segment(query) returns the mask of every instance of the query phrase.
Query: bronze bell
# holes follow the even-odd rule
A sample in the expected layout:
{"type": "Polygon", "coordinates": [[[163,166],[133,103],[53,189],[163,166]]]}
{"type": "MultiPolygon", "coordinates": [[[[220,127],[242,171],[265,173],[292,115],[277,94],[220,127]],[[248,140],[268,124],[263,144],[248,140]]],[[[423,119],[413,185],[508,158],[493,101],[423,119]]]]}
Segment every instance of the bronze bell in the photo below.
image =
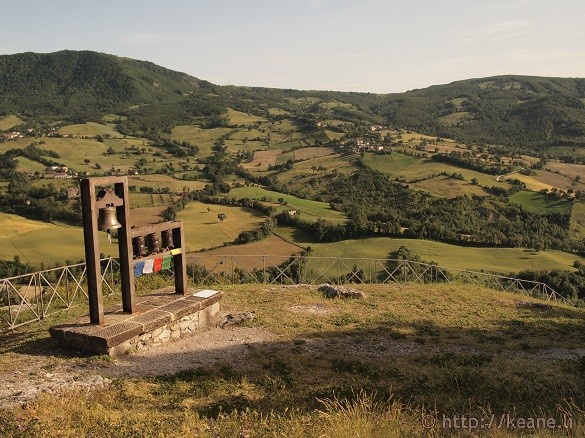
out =
{"type": "Polygon", "coordinates": [[[116,215],[116,211],[115,207],[108,206],[99,210],[98,221],[98,230],[102,231],[106,231],[108,230],[121,228],[122,226],[118,221],[116,215]]]}

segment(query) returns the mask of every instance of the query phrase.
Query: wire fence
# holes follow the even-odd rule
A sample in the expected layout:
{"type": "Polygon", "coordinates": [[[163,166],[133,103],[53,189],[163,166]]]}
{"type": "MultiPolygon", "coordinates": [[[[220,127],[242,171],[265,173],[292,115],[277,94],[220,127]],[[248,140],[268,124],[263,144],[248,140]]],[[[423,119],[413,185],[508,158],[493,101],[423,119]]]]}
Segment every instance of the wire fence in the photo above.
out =
{"type": "MultiPolygon", "coordinates": [[[[477,271],[447,268],[433,264],[397,259],[388,259],[259,255],[207,255],[188,255],[187,264],[190,287],[232,284],[318,284],[322,283],[343,284],[436,283],[469,283],[498,290],[516,292],[551,301],[573,304],[544,283],[477,271]]],[[[54,314],[79,306],[88,307],[88,298],[85,263],[81,263],[7,278],[0,279],[0,332],[8,331],[23,325],[42,320],[54,314]]],[[[119,261],[113,258],[101,259],[102,273],[102,288],[105,296],[120,292],[119,261]]],[[[168,281],[171,274],[171,270],[165,272],[168,281]]]]}
{"type": "Polygon", "coordinates": [[[434,264],[398,259],[386,259],[296,256],[289,257],[277,256],[253,256],[206,255],[202,256],[189,256],[188,261],[188,270],[192,283],[201,285],[254,283],[265,284],[309,284],[330,283],[334,284],[359,283],[381,284],[413,282],[422,283],[468,283],[504,291],[518,292],[552,301],[559,301],[568,304],[573,304],[544,283],[479,271],[448,268],[434,264]]]}

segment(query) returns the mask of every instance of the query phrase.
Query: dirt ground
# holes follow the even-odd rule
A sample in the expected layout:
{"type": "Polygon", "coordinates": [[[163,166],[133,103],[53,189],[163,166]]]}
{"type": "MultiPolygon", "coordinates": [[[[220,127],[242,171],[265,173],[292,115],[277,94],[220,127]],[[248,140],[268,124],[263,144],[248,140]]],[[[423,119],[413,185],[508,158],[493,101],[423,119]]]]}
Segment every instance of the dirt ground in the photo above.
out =
{"type": "Polygon", "coordinates": [[[224,361],[237,365],[239,357],[253,345],[278,340],[277,336],[260,328],[250,327],[233,327],[229,328],[213,328],[202,330],[194,335],[171,342],[150,346],[134,354],[112,358],[105,356],[75,356],[75,352],[58,349],[51,354],[27,355],[18,361],[18,369],[0,374],[0,407],[8,407],[29,402],[44,393],[53,393],[63,389],[90,389],[107,385],[117,378],[147,376],[167,374],[224,361]]]}

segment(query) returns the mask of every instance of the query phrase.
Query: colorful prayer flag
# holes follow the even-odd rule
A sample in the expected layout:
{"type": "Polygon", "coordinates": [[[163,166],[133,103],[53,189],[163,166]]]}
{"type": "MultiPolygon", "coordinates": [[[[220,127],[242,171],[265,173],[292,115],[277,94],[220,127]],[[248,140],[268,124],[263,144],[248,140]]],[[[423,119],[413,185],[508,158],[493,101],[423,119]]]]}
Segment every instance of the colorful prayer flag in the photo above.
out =
{"type": "Polygon", "coordinates": [[[149,274],[153,272],[154,259],[150,259],[145,261],[144,263],[143,274],[149,274]]]}
{"type": "Polygon", "coordinates": [[[162,268],[163,270],[172,268],[171,267],[172,256],[164,256],[163,259],[162,264],[162,268]]]}
{"type": "Polygon", "coordinates": [[[171,255],[177,255],[181,253],[181,249],[180,248],[176,248],[171,250],[171,255]]]}
{"type": "Polygon", "coordinates": [[[162,267],[162,257],[160,257],[155,259],[154,258],[153,271],[156,272],[161,271],[162,267]]]}
{"type": "Polygon", "coordinates": [[[138,277],[143,274],[144,262],[136,262],[134,268],[134,273],[136,277],[138,277]]]}

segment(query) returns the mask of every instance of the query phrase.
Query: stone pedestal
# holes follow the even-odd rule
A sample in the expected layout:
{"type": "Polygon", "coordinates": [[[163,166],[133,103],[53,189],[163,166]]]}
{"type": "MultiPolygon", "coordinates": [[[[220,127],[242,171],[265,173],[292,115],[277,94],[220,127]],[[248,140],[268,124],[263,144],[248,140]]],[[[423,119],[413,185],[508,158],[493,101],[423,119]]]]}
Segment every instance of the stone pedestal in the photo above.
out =
{"type": "Polygon", "coordinates": [[[190,335],[198,329],[217,322],[223,293],[217,291],[189,289],[186,295],[174,294],[174,287],[159,290],[137,298],[137,311],[132,314],[123,313],[121,309],[106,310],[103,325],[92,324],[87,321],[87,317],[71,323],[50,327],[50,335],[63,346],[98,354],[118,355],[135,352],[148,345],[160,343],[190,335]]]}

